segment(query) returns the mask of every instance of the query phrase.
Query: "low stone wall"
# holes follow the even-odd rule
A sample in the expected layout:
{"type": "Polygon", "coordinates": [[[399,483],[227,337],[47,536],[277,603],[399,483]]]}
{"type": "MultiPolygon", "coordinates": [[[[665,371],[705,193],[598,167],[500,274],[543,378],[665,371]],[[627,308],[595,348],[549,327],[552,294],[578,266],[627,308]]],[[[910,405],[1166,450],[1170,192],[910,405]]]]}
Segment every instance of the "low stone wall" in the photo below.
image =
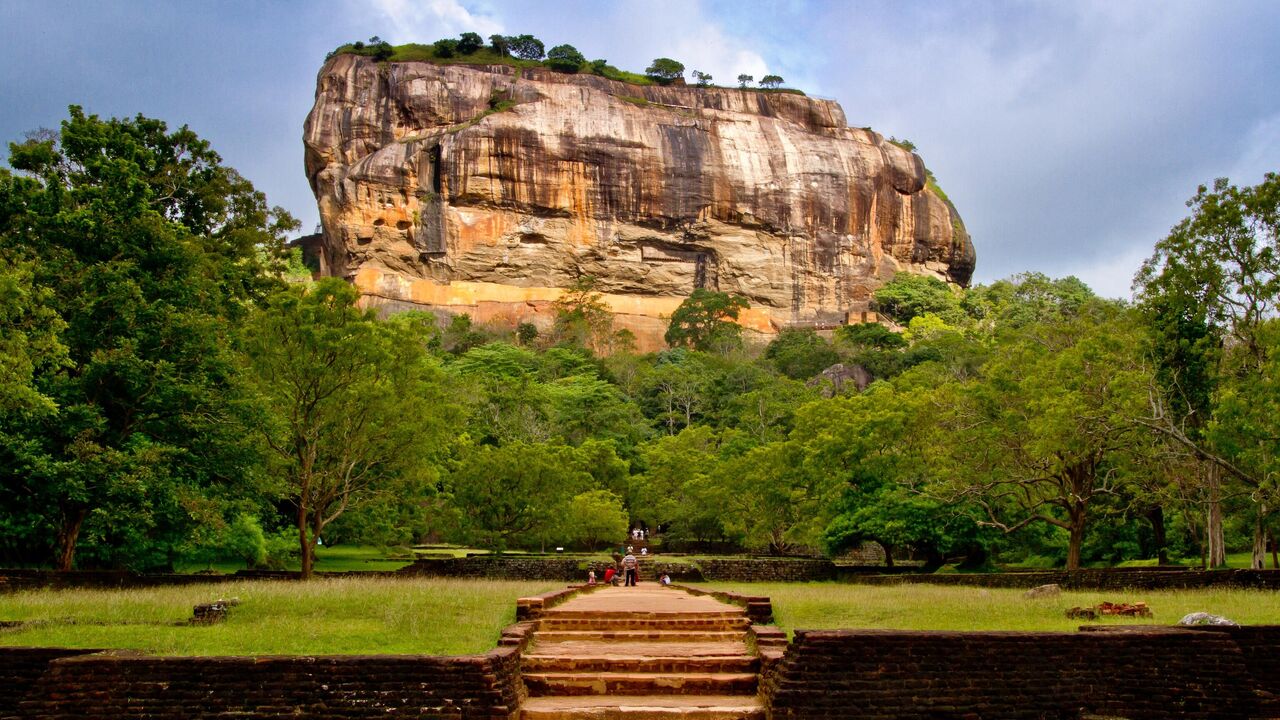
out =
{"type": "Polygon", "coordinates": [[[837,579],[844,582],[864,584],[892,584],[913,583],[974,586],[993,588],[1028,588],[1046,584],[1057,584],[1067,589],[1130,589],[1153,590],[1166,589],[1229,588],[1280,589],[1280,570],[1229,569],[1204,571],[1198,570],[1163,570],[1135,568],[1131,569],[1086,569],[1074,571],[1049,571],[982,573],[869,575],[861,572],[837,571],[837,579]]]}
{"type": "Polygon", "coordinates": [[[1257,701],[1245,654],[1228,634],[1170,629],[1143,630],[1126,632],[1080,633],[849,631],[799,631],[779,661],[766,663],[761,688],[773,718],[827,718],[921,720],[940,718],[1075,718],[1090,714],[1134,720],[1163,720],[1170,717],[1233,720],[1256,717],[1257,701]]]}
{"type": "Polygon", "coordinates": [[[259,718],[372,718],[404,717],[458,720],[512,720],[524,695],[519,672],[519,645],[507,645],[482,655],[454,657],[412,656],[244,657],[153,657],[98,654],[52,660],[36,683],[23,685],[30,692],[7,717],[52,720],[89,717],[174,719],[245,716],[259,718]]]}
{"type": "Polygon", "coordinates": [[[64,658],[97,652],[97,650],[84,650],[61,648],[42,648],[8,647],[0,649],[0,718],[9,718],[17,711],[18,705],[25,698],[33,683],[46,673],[51,662],[64,658]]]}
{"type": "Polygon", "coordinates": [[[832,561],[824,559],[790,558],[717,558],[697,561],[703,577],[706,581],[745,582],[801,582],[830,580],[836,578],[836,566],[832,561]]]}
{"type": "MultiPolygon", "coordinates": [[[[798,582],[834,579],[835,564],[826,559],[788,558],[720,558],[681,562],[646,556],[641,561],[641,580],[653,580],[666,573],[676,582],[718,581],[727,582],[798,582]]],[[[604,571],[612,563],[568,558],[510,556],[476,556],[463,558],[420,559],[396,574],[447,577],[484,577],[510,579],[531,579],[581,582],[586,579],[588,570],[595,570],[598,578],[602,578],[604,571]]]]}
{"type": "Polygon", "coordinates": [[[745,608],[747,616],[755,626],[763,626],[773,622],[771,599],[766,596],[749,595],[730,591],[710,590],[684,585],[673,586],[692,595],[705,596],[710,596],[722,602],[745,608]]]}

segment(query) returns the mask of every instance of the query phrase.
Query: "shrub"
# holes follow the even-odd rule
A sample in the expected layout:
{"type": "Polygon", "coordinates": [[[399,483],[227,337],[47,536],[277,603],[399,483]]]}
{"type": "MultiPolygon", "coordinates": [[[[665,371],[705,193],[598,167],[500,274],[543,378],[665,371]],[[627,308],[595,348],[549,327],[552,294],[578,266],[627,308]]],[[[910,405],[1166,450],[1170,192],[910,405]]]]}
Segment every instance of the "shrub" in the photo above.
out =
{"type": "Polygon", "coordinates": [[[451,39],[442,39],[436,41],[433,45],[434,55],[439,58],[450,58],[456,56],[458,49],[459,41],[451,39]]]}

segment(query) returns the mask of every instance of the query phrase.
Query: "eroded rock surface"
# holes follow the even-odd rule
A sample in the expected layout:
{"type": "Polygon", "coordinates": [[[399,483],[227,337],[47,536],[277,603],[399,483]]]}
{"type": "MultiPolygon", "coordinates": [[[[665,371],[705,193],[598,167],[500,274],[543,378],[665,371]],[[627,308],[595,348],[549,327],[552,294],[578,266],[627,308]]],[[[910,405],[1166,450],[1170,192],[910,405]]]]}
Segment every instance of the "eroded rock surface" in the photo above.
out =
{"type": "Polygon", "coordinates": [[[318,77],[315,105],[305,124],[306,168],[322,214],[322,272],[352,279],[371,302],[467,312],[479,320],[550,322],[550,302],[579,276],[593,275],[621,325],[635,331],[643,350],[660,345],[667,317],[696,286],[740,293],[752,304],[741,320],[748,329],[768,335],[793,324],[826,327],[864,319],[872,291],[899,270],[927,273],[966,285],[975,265],[975,251],[953,206],[929,188],[922,159],[867,129],[849,128],[837,102],[790,94],[714,88],[635,86],[595,77],[507,67],[374,62],[369,58],[340,54],[326,63],[318,77]]]}

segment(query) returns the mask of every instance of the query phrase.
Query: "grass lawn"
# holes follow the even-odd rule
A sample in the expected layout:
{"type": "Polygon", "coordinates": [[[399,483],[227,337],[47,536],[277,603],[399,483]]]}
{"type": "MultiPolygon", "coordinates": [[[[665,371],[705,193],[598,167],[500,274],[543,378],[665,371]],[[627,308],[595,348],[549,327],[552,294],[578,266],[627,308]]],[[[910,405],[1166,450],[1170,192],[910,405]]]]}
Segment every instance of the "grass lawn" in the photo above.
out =
{"type": "Polygon", "coordinates": [[[504,626],[514,622],[516,598],[558,588],[560,583],[433,579],[368,579],[340,578],[298,582],[248,582],[129,590],[42,590],[0,594],[0,621],[43,621],[36,624],[0,630],[0,646],[45,646],[131,649],[163,655],[362,654],[469,654],[493,649],[504,626]],[[201,627],[178,625],[190,618],[195,604],[236,596],[241,601],[224,624],[201,627]]]}
{"type": "Polygon", "coordinates": [[[1280,592],[1236,589],[1203,590],[1121,591],[1092,591],[1064,592],[1057,597],[1033,600],[1023,598],[1024,590],[918,585],[879,586],[836,583],[777,584],[771,583],[716,584],[716,588],[771,597],[776,623],[785,630],[856,628],[933,630],[1001,630],[1072,631],[1085,622],[1065,619],[1065,611],[1076,606],[1091,606],[1103,601],[1122,602],[1146,601],[1152,609],[1154,618],[1107,618],[1098,622],[1121,625],[1143,624],[1172,625],[1189,612],[1202,611],[1223,615],[1243,625],[1280,624],[1280,592]]]}

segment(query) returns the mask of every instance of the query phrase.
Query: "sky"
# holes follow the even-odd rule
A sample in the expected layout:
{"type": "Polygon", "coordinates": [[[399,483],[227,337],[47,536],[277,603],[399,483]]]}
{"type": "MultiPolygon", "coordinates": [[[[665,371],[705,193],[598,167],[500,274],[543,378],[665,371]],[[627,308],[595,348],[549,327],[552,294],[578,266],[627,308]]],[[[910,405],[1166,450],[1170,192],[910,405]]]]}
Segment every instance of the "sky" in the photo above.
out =
{"type": "Polygon", "coordinates": [[[1280,1],[1182,2],[1095,0],[1048,2],[741,0],[326,0],[116,1],[0,0],[0,140],[16,140],[37,127],[57,127],[71,103],[102,116],[144,115],[191,127],[275,203],[300,218],[309,233],[319,218],[303,169],[302,123],[313,102],[315,77],[326,53],[342,43],[377,35],[393,43],[428,42],[466,32],[536,35],[549,47],[565,42],[621,68],[642,71],[654,57],[671,56],[727,85],[740,73],[782,75],[789,86],[841,102],[850,124],[912,141],[965,220],[978,252],[977,282],[989,282],[1025,271],[1079,277],[1104,296],[1128,297],[1133,274],[1159,238],[1188,213],[1184,203],[1201,185],[1223,176],[1240,185],[1258,184],[1267,171],[1280,171],[1280,1]]]}

